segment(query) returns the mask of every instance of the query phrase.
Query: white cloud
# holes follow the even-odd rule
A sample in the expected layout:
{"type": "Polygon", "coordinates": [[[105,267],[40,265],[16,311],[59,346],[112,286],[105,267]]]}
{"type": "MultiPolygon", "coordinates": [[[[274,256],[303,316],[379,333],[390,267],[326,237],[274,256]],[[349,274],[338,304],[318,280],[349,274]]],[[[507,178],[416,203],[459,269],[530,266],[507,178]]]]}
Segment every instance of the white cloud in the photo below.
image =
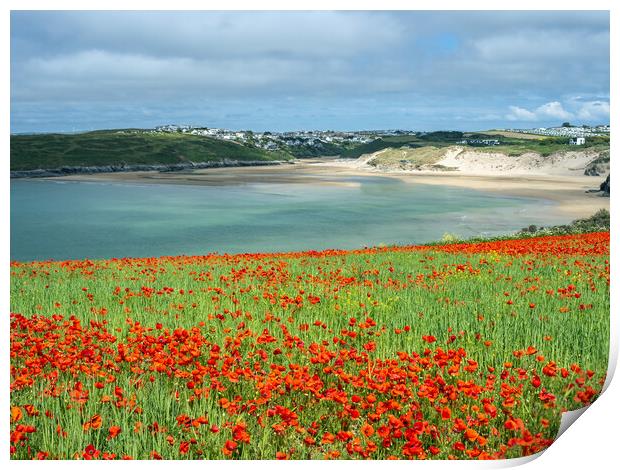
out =
{"type": "MultiPolygon", "coordinates": [[[[92,12],[75,11],[71,12],[53,12],[31,15],[18,12],[16,17],[34,18],[38,34],[44,34],[48,42],[67,51],[96,48],[115,53],[126,53],[160,57],[223,58],[294,55],[299,58],[350,57],[360,53],[381,52],[387,48],[397,46],[403,39],[403,27],[396,16],[378,12],[311,11],[307,12],[281,11],[215,11],[203,12],[181,11],[96,11],[92,12]]],[[[26,33],[25,29],[16,31],[27,38],[33,32],[26,33]]]]}
{"type": "Polygon", "coordinates": [[[570,119],[573,115],[569,112],[565,110],[560,102],[555,101],[544,104],[536,109],[536,115],[542,118],[549,117],[549,118],[566,119],[570,119]]]}
{"type": "Polygon", "coordinates": [[[592,119],[602,119],[609,118],[610,112],[610,106],[609,102],[601,101],[592,101],[583,103],[577,113],[578,118],[589,120],[592,119]]]}
{"type": "Polygon", "coordinates": [[[506,115],[506,119],[513,121],[529,121],[536,120],[537,118],[536,114],[524,108],[519,107],[515,106],[510,106],[511,113],[506,115]]]}
{"type": "Polygon", "coordinates": [[[14,84],[20,83],[12,91],[12,98],[17,99],[56,98],[85,99],[95,94],[106,100],[125,100],[129,97],[163,98],[171,96],[211,97],[226,94],[245,96],[254,93],[282,94],[292,89],[296,94],[327,93],[345,94],[352,89],[368,93],[401,91],[411,89],[411,80],[405,76],[394,76],[382,70],[371,71],[367,74],[354,74],[355,70],[348,61],[332,58],[322,61],[319,68],[315,63],[292,56],[273,57],[267,56],[196,59],[189,57],[165,57],[113,52],[102,50],[88,50],[75,53],[46,57],[36,57],[24,62],[19,71],[14,71],[14,84]]]}
{"type": "Polygon", "coordinates": [[[528,64],[535,62],[540,64],[557,63],[561,61],[572,60],[576,57],[586,56],[592,51],[606,50],[609,46],[609,32],[605,30],[590,31],[586,34],[582,28],[565,29],[559,28],[550,28],[546,30],[538,30],[525,27],[516,30],[511,27],[507,32],[493,31],[472,41],[473,48],[484,60],[506,63],[522,62],[528,64]]]}
{"type": "Polygon", "coordinates": [[[206,124],[214,116],[228,116],[236,102],[246,115],[220,123],[235,128],[249,125],[300,128],[306,126],[344,128],[396,127],[444,129],[455,126],[475,127],[473,123],[490,121],[489,127],[502,127],[506,121],[549,124],[577,120],[594,123],[607,122],[609,95],[609,11],[526,12],[238,12],[146,12],[15,12],[11,13],[11,124],[15,130],[36,130],[27,120],[63,122],[63,116],[83,127],[105,115],[115,127],[123,116],[144,116],[143,109],[154,109],[162,121],[181,120],[206,124]],[[278,115],[287,96],[298,105],[287,117],[278,115]],[[77,116],[70,114],[71,105],[87,111],[77,116]],[[275,109],[268,119],[260,108],[275,109]],[[113,116],[107,114],[110,106],[119,112],[113,116]],[[212,114],[206,115],[205,106],[211,106],[212,114]]]}
{"type": "Polygon", "coordinates": [[[566,120],[575,119],[580,119],[586,121],[601,120],[599,122],[608,121],[610,113],[610,105],[608,101],[599,100],[587,101],[582,101],[582,97],[569,98],[567,103],[569,110],[565,109],[564,105],[558,101],[551,101],[531,110],[516,106],[509,106],[510,113],[505,116],[506,120],[523,122],[532,121],[566,120]]]}
{"type": "Polygon", "coordinates": [[[574,115],[566,110],[565,110],[562,104],[558,101],[554,101],[543,104],[534,110],[530,110],[515,106],[510,106],[510,112],[505,118],[512,121],[538,121],[546,119],[571,119],[574,115]]]}

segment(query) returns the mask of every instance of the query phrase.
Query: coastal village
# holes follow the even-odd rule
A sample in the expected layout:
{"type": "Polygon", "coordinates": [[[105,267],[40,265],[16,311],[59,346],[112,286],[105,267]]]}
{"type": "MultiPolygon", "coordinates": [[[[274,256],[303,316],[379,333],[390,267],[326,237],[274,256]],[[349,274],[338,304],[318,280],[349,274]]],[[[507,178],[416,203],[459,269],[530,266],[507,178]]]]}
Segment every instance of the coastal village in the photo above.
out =
{"type": "MultiPolygon", "coordinates": [[[[269,151],[275,151],[287,148],[303,146],[320,150],[327,144],[346,145],[364,144],[385,136],[423,136],[427,132],[395,129],[387,130],[345,131],[319,130],[310,130],[279,132],[262,132],[246,130],[230,130],[221,128],[196,127],[189,125],[179,125],[171,124],[159,126],[145,132],[154,133],[179,133],[204,136],[244,144],[248,144],[269,151]]],[[[515,133],[556,137],[567,137],[569,145],[585,145],[587,137],[604,136],[610,136],[610,125],[585,126],[571,126],[566,124],[558,127],[545,127],[526,129],[498,129],[498,131],[515,133]]],[[[498,146],[503,142],[499,139],[485,139],[474,138],[455,140],[454,144],[461,144],[473,146],[498,146]]]]}
{"type": "Polygon", "coordinates": [[[293,147],[298,146],[308,146],[321,147],[325,144],[361,144],[370,142],[380,135],[390,135],[397,131],[367,131],[355,132],[323,131],[315,130],[305,131],[271,132],[238,131],[219,128],[210,128],[179,125],[164,125],[156,128],[150,132],[157,133],[173,133],[178,132],[187,134],[205,136],[245,144],[250,144],[265,150],[274,151],[278,150],[285,146],[293,147]]]}
{"type": "Polygon", "coordinates": [[[506,131],[518,133],[530,134],[555,137],[567,137],[580,138],[599,136],[609,136],[610,132],[610,125],[603,125],[591,126],[583,125],[581,126],[571,126],[549,127],[550,128],[543,127],[527,129],[506,129],[506,131]]]}

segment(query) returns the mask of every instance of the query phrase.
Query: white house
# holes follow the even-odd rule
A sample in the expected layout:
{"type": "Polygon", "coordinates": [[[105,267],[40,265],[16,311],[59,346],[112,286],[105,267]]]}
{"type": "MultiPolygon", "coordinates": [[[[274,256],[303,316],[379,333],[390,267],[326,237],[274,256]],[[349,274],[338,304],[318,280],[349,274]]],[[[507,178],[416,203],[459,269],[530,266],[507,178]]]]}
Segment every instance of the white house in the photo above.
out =
{"type": "Polygon", "coordinates": [[[581,145],[585,144],[585,137],[574,137],[569,140],[569,144],[572,145],[581,145]]]}

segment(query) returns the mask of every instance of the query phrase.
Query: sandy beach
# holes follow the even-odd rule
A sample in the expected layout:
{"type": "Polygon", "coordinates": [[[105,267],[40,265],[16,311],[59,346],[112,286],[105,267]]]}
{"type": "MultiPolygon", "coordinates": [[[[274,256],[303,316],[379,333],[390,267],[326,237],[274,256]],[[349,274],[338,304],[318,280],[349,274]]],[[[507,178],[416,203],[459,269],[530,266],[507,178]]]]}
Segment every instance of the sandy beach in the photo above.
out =
{"type": "Polygon", "coordinates": [[[455,171],[446,172],[428,171],[391,171],[379,170],[368,167],[358,160],[314,159],[279,166],[219,168],[167,173],[147,172],[106,173],[89,175],[75,175],[51,178],[58,181],[123,182],[130,183],[157,184],[206,185],[212,186],[269,183],[339,185],[357,184],[350,178],[357,176],[372,176],[388,178],[397,178],[410,184],[420,184],[432,186],[454,186],[511,196],[522,196],[549,200],[555,203],[551,209],[571,218],[586,217],[603,208],[609,209],[610,201],[609,197],[601,197],[599,193],[585,193],[590,189],[597,189],[604,178],[583,175],[531,174],[522,174],[511,172],[502,175],[455,171]]]}

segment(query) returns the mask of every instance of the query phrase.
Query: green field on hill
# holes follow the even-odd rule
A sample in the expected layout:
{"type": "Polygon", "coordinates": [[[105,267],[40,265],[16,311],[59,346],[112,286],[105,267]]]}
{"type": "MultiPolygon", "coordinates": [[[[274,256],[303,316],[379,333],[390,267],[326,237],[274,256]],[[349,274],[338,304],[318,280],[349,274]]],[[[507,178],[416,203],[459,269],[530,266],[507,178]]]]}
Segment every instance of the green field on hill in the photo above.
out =
{"type": "Polygon", "coordinates": [[[69,134],[12,135],[10,145],[11,156],[10,169],[15,170],[47,169],[68,166],[93,166],[145,164],[171,164],[187,162],[200,162],[228,160],[253,161],[287,160],[292,156],[282,152],[273,152],[202,136],[170,133],[152,133],[112,130],[69,134]]]}
{"type": "Polygon", "coordinates": [[[529,134],[519,138],[516,133],[511,136],[481,133],[465,133],[454,131],[442,131],[418,135],[385,136],[342,153],[342,158],[356,158],[388,148],[400,148],[404,147],[413,148],[431,147],[439,148],[457,145],[460,140],[464,139],[471,140],[498,139],[502,145],[490,146],[466,144],[468,148],[504,153],[511,156],[521,155],[528,152],[535,152],[544,156],[560,151],[592,149],[603,151],[609,149],[609,137],[588,137],[585,144],[577,147],[568,144],[569,137],[541,137],[533,140],[529,134]]]}
{"type": "Polygon", "coordinates": [[[134,129],[104,130],[74,134],[54,134],[12,135],[10,145],[10,167],[11,171],[87,166],[173,164],[188,162],[203,162],[229,160],[242,161],[267,161],[335,155],[345,158],[355,158],[386,149],[416,149],[429,148],[433,150],[455,145],[463,139],[499,139],[502,145],[492,146],[465,144],[470,148],[504,153],[508,155],[520,155],[527,152],[534,152],[546,156],[558,151],[591,149],[602,151],[609,149],[609,137],[589,137],[584,145],[577,147],[569,145],[566,137],[543,137],[536,139],[481,133],[464,133],[456,131],[442,131],[423,134],[385,135],[363,145],[327,143],[316,146],[306,145],[290,146],[284,144],[276,150],[265,150],[251,144],[242,144],[203,136],[180,133],[152,133],[134,129]]]}

